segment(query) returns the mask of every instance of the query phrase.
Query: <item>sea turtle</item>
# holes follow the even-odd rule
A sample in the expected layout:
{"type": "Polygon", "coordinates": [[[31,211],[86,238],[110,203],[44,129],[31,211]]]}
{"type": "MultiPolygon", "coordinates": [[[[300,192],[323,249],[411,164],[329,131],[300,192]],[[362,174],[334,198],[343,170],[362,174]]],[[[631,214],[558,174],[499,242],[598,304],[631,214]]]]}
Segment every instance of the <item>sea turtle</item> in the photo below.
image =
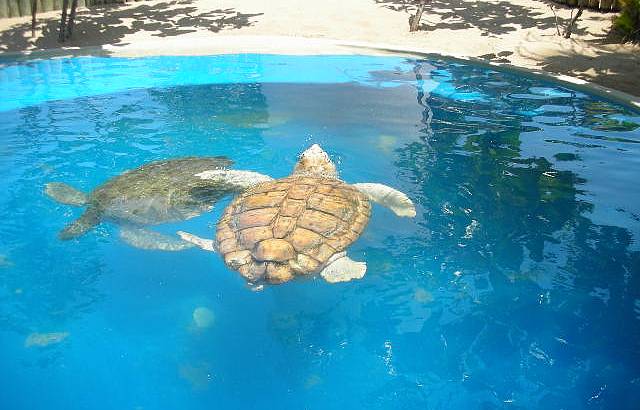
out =
{"type": "Polygon", "coordinates": [[[182,158],[151,162],[112,178],[86,195],[64,183],[54,182],[45,185],[45,194],[61,203],[78,206],[87,206],[85,212],[76,220],[63,229],[59,234],[60,239],[66,240],[80,236],[104,220],[110,220],[120,225],[120,236],[126,242],[134,246],[145,249],[178,250],[193,246],[192,244],[178,239],[174,239],[143,228],[145,226],[189,219],[211,209],[218,199],[232,192],[233,187],[220,180],[203,179],[194,175],[207,171],[224,169],[233,163],[227,157],[187,157],[182,158]]]}
{"type": "Polygon", "coordinates": [[[370,200],[389,208],[399,216],[414,217],[416,213],[413,203],[405,194],[385,185],[374,183],[349,184],[339,179],[335,165],[319,145],[315,144],[301,154],[292,174],[286,178],[275,179],[249,171],[229,170],[213,170],[198,174],[202,179],[221,180],[228,184],[237,186],[241,192],[225,210],[217,225],[216,240],[207,240],[182,231],[178,232],[181,238],[207,250],[220,252],[228,266],[237,271],[251,284],[258,286],[263,282],[275,284],[286,282],[297,276],[318,273],[328,282],[340,282],[362,277],[366,271],[366,263],[352,261],[346,254],[345,249],[360,236],[368,222],[371,209],[370,200]]]}

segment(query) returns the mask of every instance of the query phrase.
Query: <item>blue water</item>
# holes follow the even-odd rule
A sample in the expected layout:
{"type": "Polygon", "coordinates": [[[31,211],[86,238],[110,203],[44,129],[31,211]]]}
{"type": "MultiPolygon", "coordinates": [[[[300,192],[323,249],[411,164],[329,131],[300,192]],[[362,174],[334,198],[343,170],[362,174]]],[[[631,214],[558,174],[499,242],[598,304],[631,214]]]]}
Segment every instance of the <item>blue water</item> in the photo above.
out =
{"type": "MultiPolygon", "coordinates": [[[[215,57],[77,58],[8,63],[0,69],[0,409],[278,409],[517,408],[572,409],[637,408],[640,392],[640,112],[551,83],[445,60],[413,60],[396,57],[334,56],[311,57],[232,55],[215,57]],[[139,250],[121,242],[115,226],[106,223],[76,240],[61,242],[56,233],[83,210],[54,202],[42,194],[45,182],[62,181],[87,191],[124,171],[152,160],[195,155],[227,155],[236,166],[280,177],[289,174],[298,153],[313,143],[320,143],[336,161],[342,178],[349,182],[382,182],[406,192],[419,209],[416,219],[400,219],[377,205],[366,231],[350,249],[351,258],[368,262],[368,273],[362,280],[332,285],[319,280],[300,280],[254,292],[214,254],[194,249],[174,253],[139,250]],[[198,328],[192,313],[200,306],[214,313],[214,322],[198,328]],[[54,338],[34,344],[35,336],[48,334],[54,338]]],[[[167,235],[181,229],[210,237],[228,198],[209,213],[188,221],[157,227],[167,235]]]]}

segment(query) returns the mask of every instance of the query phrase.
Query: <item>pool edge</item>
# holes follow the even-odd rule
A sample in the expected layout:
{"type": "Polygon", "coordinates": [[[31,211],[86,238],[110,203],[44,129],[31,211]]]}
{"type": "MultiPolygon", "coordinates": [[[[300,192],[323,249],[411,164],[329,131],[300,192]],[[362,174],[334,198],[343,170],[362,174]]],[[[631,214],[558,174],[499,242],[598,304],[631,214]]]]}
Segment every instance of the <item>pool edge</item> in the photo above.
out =
{"type": "Polygon", "coordinates": [[[640,111],[640,97],[577,77],[506,63],[496,63],[479,58],[455,53],[438,52],[424,48],[415,48],[392,44],[338,40],[338,39],[277,36],[219,36],[217,45],[207,40],[205,45],[197,41],[186,47],[174,48],[166,46],[166,42],[158,41],[140,42],[132,46],[121,47],[112,45],[46,49],[11,52],[0,52],[0,59],[13,58],[20,60],[51,58],[90,57],[125,57],[129,58],[159,56],[241,54],[255,53],[277,55],[331,55],[335,54],[354,55],[391,55],[413,57],[442,58],[475,64],[484,67],[514,73],[532,78],[541,79],[568,86],[578,91],[583,91],[607,99],[640,111]],[[220,47],[220,43],[230,42],[239,47],[233,49],[228,46],[220,47]],[[259,51],[260,45],[264,45],[265,51],[259,51]]]}

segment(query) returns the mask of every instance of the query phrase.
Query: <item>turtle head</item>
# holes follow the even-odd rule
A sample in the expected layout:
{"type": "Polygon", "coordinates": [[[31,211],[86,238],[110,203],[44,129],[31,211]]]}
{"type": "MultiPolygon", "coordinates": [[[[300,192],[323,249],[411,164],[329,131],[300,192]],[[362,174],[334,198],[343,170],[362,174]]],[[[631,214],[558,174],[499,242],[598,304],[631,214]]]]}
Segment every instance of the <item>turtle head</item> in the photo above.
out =
{"type": "Polygon", "coordinates": [[[314,144],[300,155],[299,159],[294,168],[293,175],[302,175],[331,178],[337,178],[337,171],[335,165],[331,160],[328,155],[318,144],[314,144]]]}

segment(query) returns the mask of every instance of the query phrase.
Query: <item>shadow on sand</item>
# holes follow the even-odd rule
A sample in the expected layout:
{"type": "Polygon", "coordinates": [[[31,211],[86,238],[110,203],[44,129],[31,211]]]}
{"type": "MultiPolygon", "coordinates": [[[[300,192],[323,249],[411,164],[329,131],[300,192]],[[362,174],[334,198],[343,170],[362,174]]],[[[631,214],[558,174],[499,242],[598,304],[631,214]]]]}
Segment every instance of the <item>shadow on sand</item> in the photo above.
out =
{"type": "MultiPolygon", "coordinates": [[[[427,6],[423,15],[420,30],[431,31],[439,29],[460,30],[474,28],[480,30],[483,36],[498,36],[522,29],[536,27],[543,29],[555,28],[555,18],[539,11],[506,1],[494,2],[468,2],[461,0],[448,1],[444,0],[432,0],[427,6]],[[441,21],[437,23],[428,22],[432,16],[438,16],[441,21]]],[[[375,0],[378,4],[395,11],[404,11],[413,14],[416,7],[417,1],[411,0],[375,0]]]]}
{"type": "MultiPolygon", "coordinates": [[[[488,54],[478,57],[497,63],[509,63],[509,56],[516,53],[526,57],[531,57],[540,62],[538,66],[545,71],[584,77],[599,84],[636,95],[640,92],[640,74],[630,76],[628,67],[640,65],[640,55],[631,53],[616,52],[613,47],[606,47],[620,41],[611,33],[589,31],[589,25],[579,23],[573,32],[576,37],[590,34],[592,38],[580,40],[594,46],[595,56],[587,54],[573,39],[563,40],[566,44],[565,50],[560,54],[548,56],[542,55],[532,55],[533,51],[523,45],[511,51],[505,51],[495,54],[488,54]]],[[[497,37],[523,29],[536,28],[543,30],[552,30],[555,34],[556,22],[550,11],[540,9],[536,10],[506,1],[490,2],[470,2],[462,0],[432,0],[426,7],[421,20],[420,30],[428,32],[440,29],[455,30],[478,29],[482,36],[497,37]]],[[[411,15],[415,13],[418,0],[375,0],[380,6],[399,12],[405,12],[411,15]]],[[[590,17],[590,20],[611,20],[612,13],[603,13],[590,17]]],[[[549,2],[559,9],[570,8],[549,2]]],[[[560,19],[560,24],[566,24],[566,19],[560,19]]]]}
{"type": "Polygon", "coordinates": [[[100,6],[79,10],[76,21],[73,37],[62,44],[57,41],[59,21],[50,19],[39,25],[42,30],[41,35],[34,42],[31,38],[31,22],[25,22],[0,33],[0,52],[8,52],[26,50],[31,43],[38,49],[48,49],[60,47],[99,47],[107,44],[126,45],[122,41],[125,36],[139,32],[146,32],[155,37],[171,37],[189,33],[204,29],[215,33],[227,29],[237,29],[252,25],[252,19],[264,13],[241,13],[232,8],[219,9],[203,12],[197,7],[192,5],[190,0],[150,4],[143,4],[133,7],[129,5],[118,5],[100,6]],[[89,37],[84,33],[92,33],[89,37]]]}
{"type": "Polygon", "coordinates": [[[640,66],[640,55],[629,53],[615,53],[615,58],[611,58],[613,52],[605,50],[598,50],[595,56],[580,55],[579,51],[569,51],[559,55],[546,56],[539,65],[542,70],[550,72],[561,73],[566,71],[566,67],[570,67],[574,75],[577,73],[588,73],[598,84],[635,95],[640,95],[640,72],[636,71],[635,73],[630,75],[628,67],[636,67],[640,66]]]}

